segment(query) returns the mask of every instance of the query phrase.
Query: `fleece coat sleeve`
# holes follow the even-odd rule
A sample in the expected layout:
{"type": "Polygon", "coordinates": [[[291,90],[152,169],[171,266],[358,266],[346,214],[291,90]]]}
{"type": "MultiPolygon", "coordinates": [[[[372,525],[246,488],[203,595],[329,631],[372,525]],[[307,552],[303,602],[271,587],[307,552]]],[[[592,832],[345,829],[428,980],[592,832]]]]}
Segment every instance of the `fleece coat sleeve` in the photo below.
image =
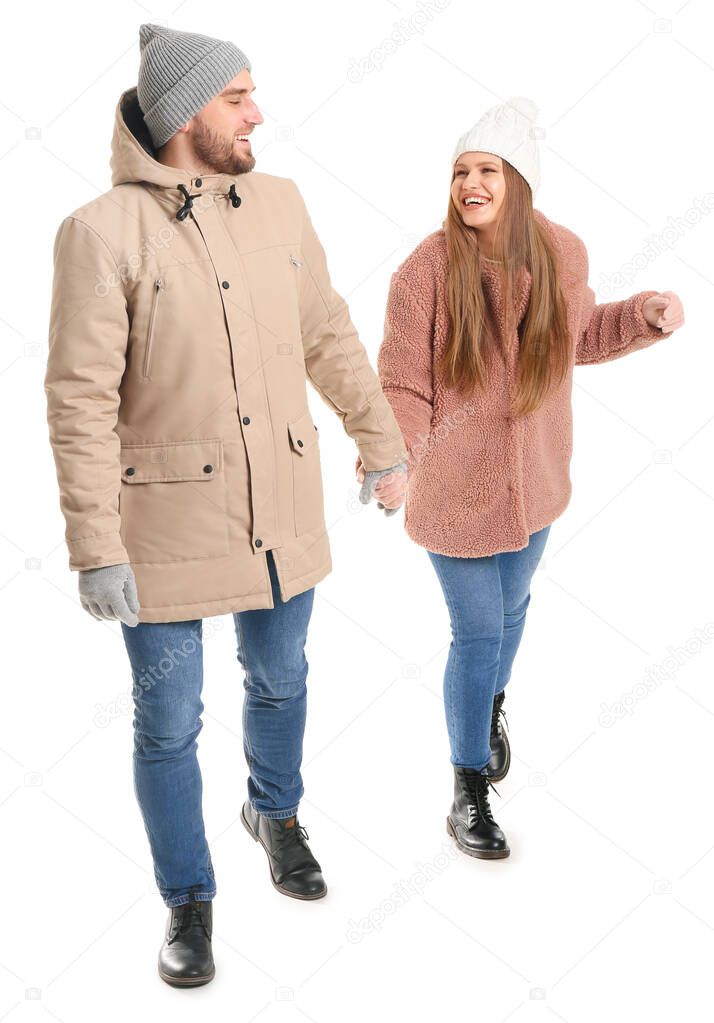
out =
{"type": "Polygon", "coordinates": [[[386,309],[383,340],[378,355],[378,371],[383,390],[395,414],[406,443],[410,460],[418,460],[415,448],[425,443],[429,436],[434,397],[432,321],[420,304],[405,277],[396,272],[392,277],[386,309]]]}
{"type": "Polygon", "coordinates": [[[124,373],[129,327],[124,291],[117,283],[117,265],[105,242],[92,228],[72,215],[63,220],[55,237],[53,252],[54,268],[50,317],[48,358],[44,382],[50,440],[54,455],[71,570],[80,570],[130,562],[121,540],[118,504],[120,488],[120,440],[115,428],[119,404],[119,387],[124,373]]]}
{"type": "Polygon", "coordinates": [[[367,471],[390,468],[407,457],[404,442],[392,410],[381,388],[378,377],[359,338],[345,301],[332,287],[324,251],[316,233],[302,197],[298,191],[302,221],[300,250],[302,255],[300,306],[301,329],[306,372],[312,384],[324,400],[341,419],[346,433],[356,442],[363,465],[367,471]]]}

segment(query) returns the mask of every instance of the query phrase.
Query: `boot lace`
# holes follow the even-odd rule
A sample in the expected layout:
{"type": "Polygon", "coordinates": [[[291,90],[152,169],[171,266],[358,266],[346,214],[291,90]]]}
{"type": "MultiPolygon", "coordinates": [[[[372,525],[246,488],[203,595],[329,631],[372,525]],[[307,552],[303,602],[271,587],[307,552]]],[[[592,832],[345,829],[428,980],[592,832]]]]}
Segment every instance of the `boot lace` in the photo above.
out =
{"type": "Polygon", "coordinates": [[[477,772],[464,772],[463,778],[469,799],[468,806],[469,821],[467,826],[471,827],[480,817],[492,824],[496,823],[493,817],[489,802],[488,793],[489,786],[500,798],[500,794],[493,784],[488,776],[477,772]]]}
{"type": "Polygon", "coordinates": [[[500,717],[502,716],[507,724],[507,716],[503,705],[504,697],[503,692],[496,695],[493,708],[491,724],[491,739],[499,739],[502,735],[502,731],[500,717]]]}
{"type": "Polygon", "coordinates": [[[305,827],[301,825],[296,821],[295,825],[291,827],[284,827],[282,830],[282,839],[283,843],[296,842],[306,848],[306,843],[309,838],[309,835],[305,827]]]}
{"type": "Polygon", "coordinates": [[[195,928],[200,926],[207,938],[211,938],[202,915],[200,905],[196,899],[177,908],[178,912],[174,911],[170,936],[167,940],[168,945],[172,943],[182,935],[195,928]]]}

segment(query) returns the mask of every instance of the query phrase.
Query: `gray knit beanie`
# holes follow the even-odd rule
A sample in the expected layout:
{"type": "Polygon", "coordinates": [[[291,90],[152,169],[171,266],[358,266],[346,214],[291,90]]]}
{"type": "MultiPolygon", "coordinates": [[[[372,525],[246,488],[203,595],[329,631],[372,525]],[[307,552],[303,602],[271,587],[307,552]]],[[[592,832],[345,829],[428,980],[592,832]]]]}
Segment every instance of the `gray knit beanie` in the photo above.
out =
{"type": "Polygon", "coordinates": [[[201,34],[176,31],[158,24],[147,23],[140,25],[140,64],[137,88],[138,101],[155,148],[159,148],[221,91],[243,69],[251,70],[250,62],[244,53],[231,42],[218,40],[201,34]]]}

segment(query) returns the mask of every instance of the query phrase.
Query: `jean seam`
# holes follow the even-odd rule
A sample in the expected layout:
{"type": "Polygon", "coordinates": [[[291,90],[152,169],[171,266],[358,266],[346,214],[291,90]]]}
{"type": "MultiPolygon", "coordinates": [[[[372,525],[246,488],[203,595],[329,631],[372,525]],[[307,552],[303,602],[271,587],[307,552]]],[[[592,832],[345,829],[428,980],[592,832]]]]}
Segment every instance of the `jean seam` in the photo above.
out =
{"type": "MultiPolygon", "coordinates": [[[[180,896],[166,898],[164,879],[159,870],[159,864],[153,853],[161,844],[159,833],[153,830],[151,816],[144,813],[137,783],[136,766],[138,758],[144,756],[144,741],[146,737],[146,699],[136,677],[139,673],[134,671],[131,651],[128,647],[129,658],[132,669],[133,688],[132,692],[135,708],[135,747],[133,755],[134,763],[133,773],[135,792],[140,808],[147,838],[150,846],[155,884],[166,906],[172,908],[185,904],[192,898],[201,901],[212,899],[216,895],[215,877],[209,849],[207,849],[207,871],[214,886],[206,892],[188,892],[180,896]]],[[[201,724],[200,718],[203,707],[199,690],[198,699],[200,706],[194,727],[199,728],[201,724]]]]}
{"type": "Polygon", "coordinates": [[[478,771],[476,772],[482,773],[487,766],[490,760],[490,756],[489,759],[483,764],[479,766],[474,766],[467,764],[458,763],[452,766],[464,769],[478,771]]]}
{"type": "Polygon", "coordinates": [[[216,891],[214,890],[210,892],[193,893],[175,897],[175,899],[168,900],[165,904],[170,908],[175,908],[186,904],[190,901],[210,901],[215,897],[216,891]]]}
{"type": "MultiPolygon", "coordinates": [[[[244,633],[242,624],[241,613],[237,612],[237,621],[240,639],[240,645],[244,662],[244,670],[249,686],[251,685],[251,676],[248,661],[248,656],[244,633]]],[[[247,725],[247,703],[249,692],[248,690],[244,696],[242,716],[243,736],[244,740],[251,763],[254,758],[254,751],[251,744],[249,732],[247,725]]]]}
{"type": "Polygon", "coordinates": [[[251,806],[254,811],[264,817],[272,819],[283,819],[291,817],[297,814],[299,804],[288,810],[266,811],[261,810],[255,806],[255,802],[251,801],[251,806]]]}
{"type": "MultiPolygon", "coordinates": [[[[454,613],[453,639],[455,655],[452,669],[455,669],[457,665],[457,660],[460,655],[459,647],[457,640],[458,627],[456,614],[454,613]]],[[[446,573],[443,574],[437,570],[437,574],[441,580],[445,592],[446,602],[455,608],[451,591],[446,582],[446,573]]],[[[449,698],[447,710],[450,728],[453,735],[456,735],[455,721],[455,717],[453,709],[453,698],[449,698]]],[[[446,671],[448,672],[448,655],[446,671]]],[[[453,676],[454,671],[450,672],[453,676]]]]}

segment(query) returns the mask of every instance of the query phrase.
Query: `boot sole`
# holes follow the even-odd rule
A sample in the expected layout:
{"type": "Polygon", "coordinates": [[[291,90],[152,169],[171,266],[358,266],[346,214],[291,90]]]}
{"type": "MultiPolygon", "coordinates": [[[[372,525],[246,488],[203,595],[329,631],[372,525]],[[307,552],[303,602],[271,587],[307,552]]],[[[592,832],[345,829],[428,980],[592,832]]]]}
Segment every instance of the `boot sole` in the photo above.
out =
{"type": "Polygon", "coordinates": [[[476,858],[491,859],[506,858],[511,854],[509,846],[502,850],[487,850],[485,849],[480,851],[469,848],[465,846],[460,842],[448,815],[446,820],[447,828],[447,832],[454,840],[458,848],[466,854],[476,858]]]}
{"type": "Polygon", "coordinates": [[[166,974],[159,968],[158,972],[161,979],[169,985],[177,987],[190,987],[203,985],[211,981],[215,975],[215,966],[210,974],[204,976],[184,978],[175,977],[166,974]]]}
{"type": "Polygon", "coordinates": [[[301,895],[288,890],[275,881],[272,871],[270,856],[269,852],[261,838],[256,834],[244,815],[243,808],[241,808],[240,818],[244,826],[255,842],[259,842],[265,851],[268,858],[270,878],[273,885],[281,894],[304,901],[313,901],[324,897],[327,893],[327,886],[323,891],[313,895],[301,895]]]}

